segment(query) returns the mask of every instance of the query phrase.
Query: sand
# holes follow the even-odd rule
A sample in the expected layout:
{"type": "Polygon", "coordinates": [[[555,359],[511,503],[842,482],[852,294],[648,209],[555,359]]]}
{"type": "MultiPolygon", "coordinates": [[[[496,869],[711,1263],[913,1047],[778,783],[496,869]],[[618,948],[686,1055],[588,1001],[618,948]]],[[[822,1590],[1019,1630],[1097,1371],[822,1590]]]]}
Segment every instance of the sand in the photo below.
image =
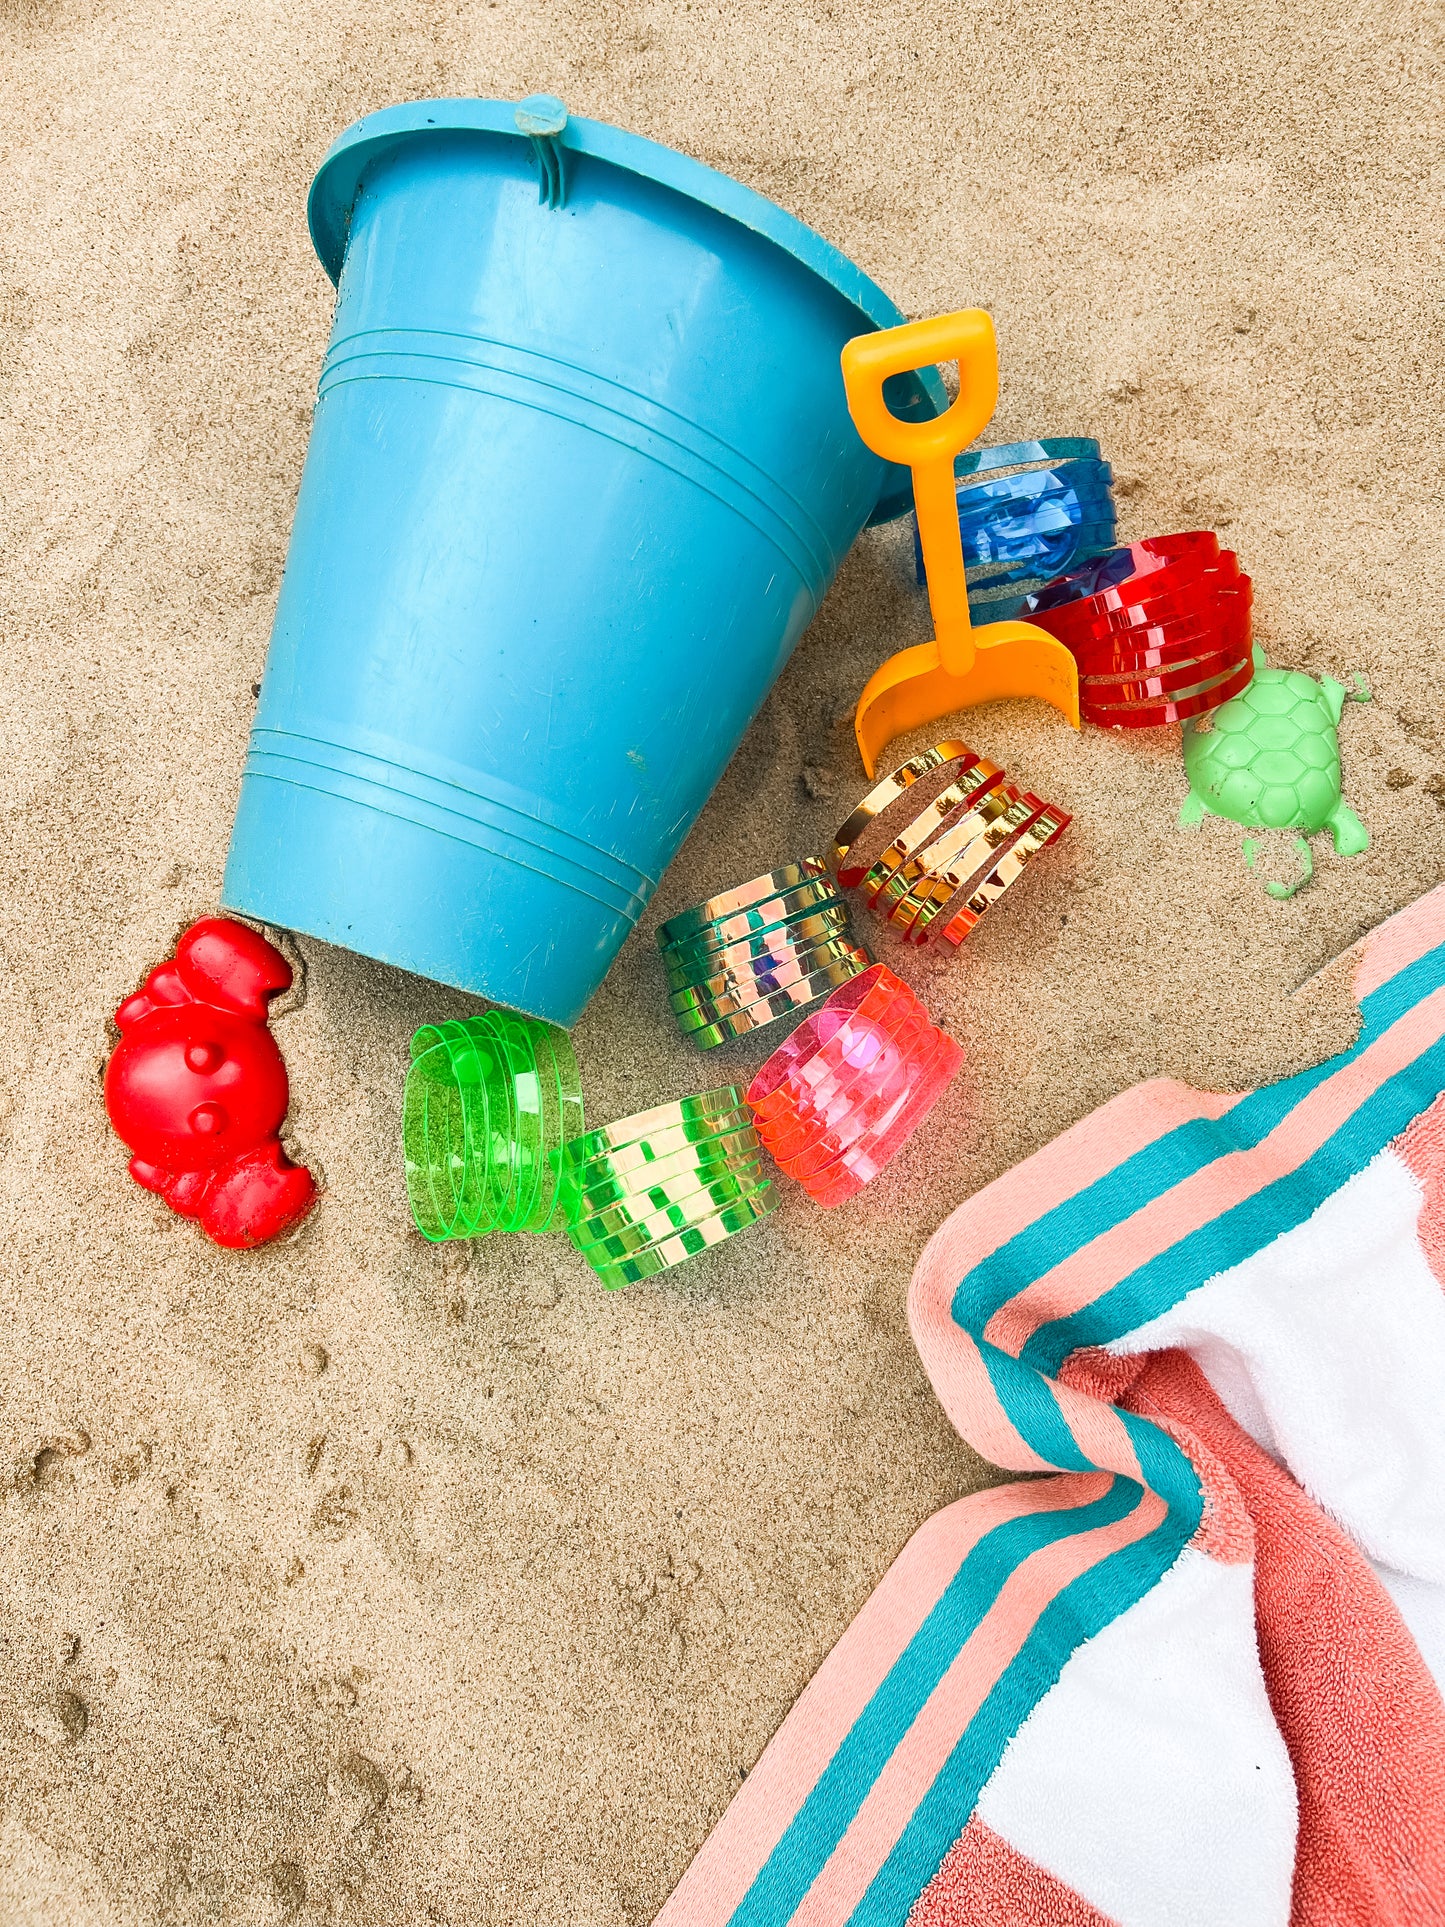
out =
{"type": "MultiPolygon", "coordinates": [[[[1108,1096],[1153,1074],[1244,1088],[1341,1048],[1352,1028],[1336,954],[1441,876],[1445,842],[1439,439],[1441,388],[1436,46],[1424,7],[1105,0],[1090,8],[771,5],[193,0],[187,6],[10,0],[0,10],[0,576],[5,666],[0,682],[0,1211],[7,1283],[0,1332],[0,1921],[9,1927],[311,1922],[614,1927],[649,1921],[788,1707],[911,1531],[943,1502],[995,1476],[951,1434],[915,1358],[903,1311],[914,1257],[950,1207],[1108,1096]],[[1117,466],[1127,534],[1208,524],[1238,548],[1255,582],[1259,634],[1278,662],[1366,676],[1376,697],[1343,720],[1347,792],[1374,839],[1287,904],[1267,899],[1226,823],[1181,833],[1178,737],[1074,737],[1039,706],[974,712],[971,740],[1077,816],[1071,833],[959,954],[904,965],[969,1056],[935,1123],[859,1202],[825,1214],[794,1192],[774,1220],[671,1278],[609,1297],[559,1240],[430,1248],[408,1227],[397,1147],[401,1082],[411,1028],[469,1000],[302,938],[303,986],[276,1027],[292,1072],[294,1142],[326,1177],[325,1201],[292,1241],[238,1258],[131,1184],[99,1100],[110,1013],[191,919],[214,908],[332,303],[303,225],[308,178],[332,136],[364,111],[417,95],[538,90],[678,146],[773,195],[866,265],[911,314],[980,303],[996,315],[1004,355],[1000,434],[1097,433],[1117,466]]],[[[865,536],[576,1036],[595,1120],[753,1070],[767,1046],[735,1046],[702,1064],[667,1030],[652,935],[658,917],[823,842],[861,787],[847,715],[871,667],[928,630],[901,532],[865,536]]],[[[1262,874],[1290,873],[1287,838],[1262,874]]]]}

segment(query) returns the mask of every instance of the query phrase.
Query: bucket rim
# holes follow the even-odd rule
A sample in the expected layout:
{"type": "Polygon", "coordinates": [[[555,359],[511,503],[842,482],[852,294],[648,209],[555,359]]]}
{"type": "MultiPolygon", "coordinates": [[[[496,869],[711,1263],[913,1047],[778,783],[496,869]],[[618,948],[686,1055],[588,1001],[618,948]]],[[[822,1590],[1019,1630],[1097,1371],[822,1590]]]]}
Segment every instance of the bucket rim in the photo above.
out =
{"type": "MultiPolygon", "coordinates": [[[[587,155],[656,183],[709,208],[776,245],[817,276],[858,311],[864,332],[898,326],[908,319],[876,282],[814,229],[756,190],[673,148],[616,126],[569,113],[560,142],[567,151],[587,155]]],[[[351,212],[365,172],[382,156],[418,134],[455,132],[496,134],[526,141],[516,122],[516,102],[495,98],[441,97],[407,102],[372,112],[350,126],[333,142],[319,166],[308,195],[308,225],[317,256],[333,284],[339,284],[348,241],[351,212]]],[[[911,419],[926,419],[946,410],[947,396],[935,367],[916,370],[916,390],[902,411],[911,419]]],[[[892,519],[913,506],[905,472],[890,470],[870,523],[892,519]]]]}
{"type": "MultiPolygon", "coordinates": [[[[663,185],[724,215],[781,246],[840,293],[879,330],[900,325],[908,319],[876,282],[814,229],[759,192],[680,151],[611,124],[569,114],[560,142],[567,151],[588,155],[663,185]]],[[[526,141],[515,120],[517,102],[499,99],[458,97],[418,100],[375,111],[349,126],[332,144],[317,170],[308,196],[308,221],[315,250],[333,283],[338,282],[345,253],[351,211],[363,172],[388,149],[415,133],[490,132],[526,141]]]]}

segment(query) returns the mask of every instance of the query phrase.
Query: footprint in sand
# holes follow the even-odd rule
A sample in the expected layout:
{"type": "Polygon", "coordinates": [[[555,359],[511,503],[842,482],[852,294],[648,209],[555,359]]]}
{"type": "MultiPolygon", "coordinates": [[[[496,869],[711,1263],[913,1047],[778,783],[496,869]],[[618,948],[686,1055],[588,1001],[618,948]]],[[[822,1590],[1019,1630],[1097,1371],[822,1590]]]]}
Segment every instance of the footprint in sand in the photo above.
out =
{"type": "Polygon", "coordinates": [[[314,1536],[333,1542],[343,1539],[359,1522],[360,1512],[354,1502],[351,1487],[341,1484],[324,1494],[313,1511],[310,1529],[314,1536]]]}
{"type": "Polygon", "coordinates": [[[23,1726],[35,1737],[57,1747],[72,1747],[84,1736],[89,1724],[89,1710],[84,1700],[76,1692],[64,1691],[35,1703],[21,1715],[23,1726]]]}

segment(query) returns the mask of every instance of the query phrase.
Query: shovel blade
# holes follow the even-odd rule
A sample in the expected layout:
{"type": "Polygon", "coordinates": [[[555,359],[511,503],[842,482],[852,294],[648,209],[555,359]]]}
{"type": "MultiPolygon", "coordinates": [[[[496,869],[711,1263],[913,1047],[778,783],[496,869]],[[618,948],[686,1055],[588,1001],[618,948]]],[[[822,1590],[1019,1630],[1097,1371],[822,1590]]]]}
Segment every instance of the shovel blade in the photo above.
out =
{"type": "Polygon", "coordinates": [[[1073,657],[1063,644],[1032,624],[1002,621],[971,632],[976,653],[970,669],[957,676],[944,668],[937,640],[901,651],[883,664],[866,685],[855,711],[855,734],[867,774],[873,777],[881,750],[895,738],[965,708],[1004,698],[1037,698],[1053,705],[1076,730],[1079,726],[1078,671],[1073,657]]]}

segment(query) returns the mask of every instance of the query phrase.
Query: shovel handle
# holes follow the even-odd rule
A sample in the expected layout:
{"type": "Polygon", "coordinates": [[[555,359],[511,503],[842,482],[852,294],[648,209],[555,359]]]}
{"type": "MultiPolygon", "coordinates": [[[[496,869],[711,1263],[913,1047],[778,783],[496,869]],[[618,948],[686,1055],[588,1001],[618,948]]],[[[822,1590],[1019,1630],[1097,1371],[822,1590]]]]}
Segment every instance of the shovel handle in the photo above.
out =
{"type": "Polygon", "coordinates": [[[941,664],[950,675],[966,675],[974,656],[953,470],[954,458],[972,443],[995,411],[998,385],[997,344],[991,317],[983,310],[969,309],[854,338],[842,350],[842,371],[850,414],[864,444],[883,459],[911,467],[921,547],[941,664]],[[959,393],[944,413],[926,422],[902,421],[889,410],[882,388],[890,377],[947,359],[957,362],[959,393]]]}

